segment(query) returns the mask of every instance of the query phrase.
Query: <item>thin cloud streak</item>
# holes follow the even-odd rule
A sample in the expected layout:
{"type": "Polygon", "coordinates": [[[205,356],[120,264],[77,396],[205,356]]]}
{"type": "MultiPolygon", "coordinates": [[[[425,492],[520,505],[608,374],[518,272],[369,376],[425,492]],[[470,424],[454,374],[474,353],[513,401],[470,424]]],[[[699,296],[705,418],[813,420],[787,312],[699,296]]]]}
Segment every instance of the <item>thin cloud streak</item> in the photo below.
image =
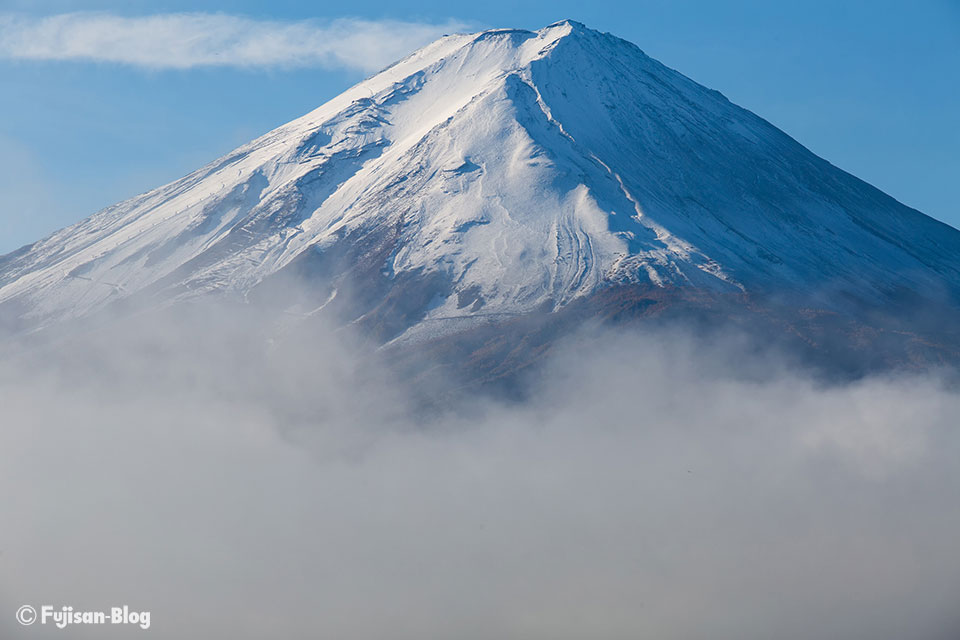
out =
{"type": "Polygon", "coordinates": [[[338,19],[331,21],[265,21],[225,14],[187,13],[161,14],[139,17],[126,17],[103,13],[69,13],[39,18],[0,14],[0,58],[30,60],[88,61],[115,63],[155,69],[189,69],[199,67],[313,67],[375,71],[444,34],[464,30],[466,24],[451,20],[441,24],[387,20],[338,19]]]}

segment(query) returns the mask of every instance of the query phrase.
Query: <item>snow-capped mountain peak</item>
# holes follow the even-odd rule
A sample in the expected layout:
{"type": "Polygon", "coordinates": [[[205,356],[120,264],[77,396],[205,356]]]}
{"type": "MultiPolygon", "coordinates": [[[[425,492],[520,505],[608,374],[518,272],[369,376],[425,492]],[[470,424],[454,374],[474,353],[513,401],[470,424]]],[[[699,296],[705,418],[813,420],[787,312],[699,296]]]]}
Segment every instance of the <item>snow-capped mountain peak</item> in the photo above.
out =
{"type": "Polygon", "coordinates": [[[534,32],[505,29],[447,36],[406,57],[316,109],[175,182],[119,204],[0,259],[0,303],[39,325],[63,316],[84,315],[131,295],[163,302],[215,291],[243,296],[291,269],[325,281],[325,300],[345,277],[368,292],[367,309],[402,290],[411,309],[385,338],[424,320],[556,309],[611,284],[798,294],[830,287],[864,299],[878,299],[898,289],[952,291],[960,289],[960,233],[910,209],[819,158],[767,122],[652,59],[630,43],[567,20],[534,32]]]}

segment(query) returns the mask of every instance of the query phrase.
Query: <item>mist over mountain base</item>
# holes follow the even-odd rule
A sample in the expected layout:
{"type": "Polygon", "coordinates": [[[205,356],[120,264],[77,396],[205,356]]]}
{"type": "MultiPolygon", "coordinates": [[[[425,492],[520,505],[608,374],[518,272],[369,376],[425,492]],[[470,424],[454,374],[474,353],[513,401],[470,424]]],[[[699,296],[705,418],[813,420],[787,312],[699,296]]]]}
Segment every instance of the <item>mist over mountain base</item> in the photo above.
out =
{"type": "MultiPolygon", "coordinates": [[[[505,394],[492,385],[466,384],[439,361],[431,375],[432,347],[421,352],[417,368],[348,327],[213,302],[135,314],[80,332],[7,347],[0,370],[0,401],[6,412],[0,439],[0,492],[7,523],[0,535],[0,599],[5,610],[40,602],[95,608],[121,603],[152,612],[151,636],[159,638],[491,638],[575,638],[800,639],[820,638],[948,640],[960,628],[955,595],[960,592],[958,430],[959,393],[947,374],[898,371],[828,380],[774,348],[733,331],[704,334],[653,324],[601,323],[557,338],[514,378],[523,393],[505,394]]],[[[74,638],[133,637],[140,629],[70,628],[74,638]]],[[[3,637],[27,637],[10,617],[0,620],[3,637]]],[[[64,637],[38,627],[28,637],[64,637]]]]}

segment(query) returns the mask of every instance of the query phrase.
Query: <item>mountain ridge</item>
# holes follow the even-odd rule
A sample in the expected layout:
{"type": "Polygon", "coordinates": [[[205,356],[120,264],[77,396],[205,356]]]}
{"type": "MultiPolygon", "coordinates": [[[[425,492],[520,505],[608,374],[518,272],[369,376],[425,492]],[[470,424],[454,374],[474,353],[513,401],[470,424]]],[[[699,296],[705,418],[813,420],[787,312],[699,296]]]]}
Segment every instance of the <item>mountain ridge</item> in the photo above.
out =
{"type": "Polygon", "coordinates": [[[160,305],[211,293],[249,300],[292,273],[309,283],[309,295],[283,301],[301,314],[331,306],[352,322],[388,307],[395,317],[377,333],[382,341],[393,340],[424,322],[558,310],[610,286],[700,289],[722,295],[770,296],[837,309],[853,303],[882,307],[907,293],[954,302],[960,291],[960,232],[919,213],[820,158],[768,122],[649,57],[632,43],[563,20],[538,31],[500,30],[445,36],[376,74],[313,111],[254,140],[181,179],[105,210],[0,259],[0,310],[33,327],[92,313],[129,298],[160,305]]]}

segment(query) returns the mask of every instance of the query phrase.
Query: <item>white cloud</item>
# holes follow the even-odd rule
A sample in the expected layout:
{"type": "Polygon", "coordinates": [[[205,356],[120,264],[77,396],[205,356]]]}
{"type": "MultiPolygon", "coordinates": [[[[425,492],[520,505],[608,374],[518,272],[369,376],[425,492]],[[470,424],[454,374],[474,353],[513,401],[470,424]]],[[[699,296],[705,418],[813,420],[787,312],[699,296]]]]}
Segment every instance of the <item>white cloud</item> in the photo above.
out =
{"type": "Polygon", "coordinates": [[[215,66],[255,67],[319,67],[376,70],[444,34],[464,29],[464,24],[453,20],[438,24],[389,20],[338,19],[331,21],[264,21],[224,14],[188,13],[164,14],[140,17],[126,17],[103,13],[70,13],[39,18],[11,15],[0,16],[0,58],[31,60],[67,60],[109,62],[159,69],[184,69],[215,66]]]}
{"type": "MultiPolygon", "coordinates": [[[[145,315],[27,354],[0,341],[0,551],[0,612],[13,612],[22,604],[67,604],[94,609],[123,603],[153,612],[152,639],[209,638],[481,639],[684,638],[689,640],[956,639],[960,574],[958,492],[960,395],[934,377],[888,377],[827,386],[764,355],[772,373],[760,375],[740,350],[719,342],[712,353],[682,333],[612,334],[558,347],[526,403],[451,399],[446,414],[419,414],[408,400],[438,391],[395,376],[379,355],[315,324],[277,334],[271,320],[248,310],[199,307],[145,315]]],[[[69,638],[140,637],[80,626],[67,630],[69,638]]],[[[0,637],[19,637],[12,613],[0,616],[0,637]]],[[[63,638],[59,629],[34,628],[30,638],[63,638]]]]}

